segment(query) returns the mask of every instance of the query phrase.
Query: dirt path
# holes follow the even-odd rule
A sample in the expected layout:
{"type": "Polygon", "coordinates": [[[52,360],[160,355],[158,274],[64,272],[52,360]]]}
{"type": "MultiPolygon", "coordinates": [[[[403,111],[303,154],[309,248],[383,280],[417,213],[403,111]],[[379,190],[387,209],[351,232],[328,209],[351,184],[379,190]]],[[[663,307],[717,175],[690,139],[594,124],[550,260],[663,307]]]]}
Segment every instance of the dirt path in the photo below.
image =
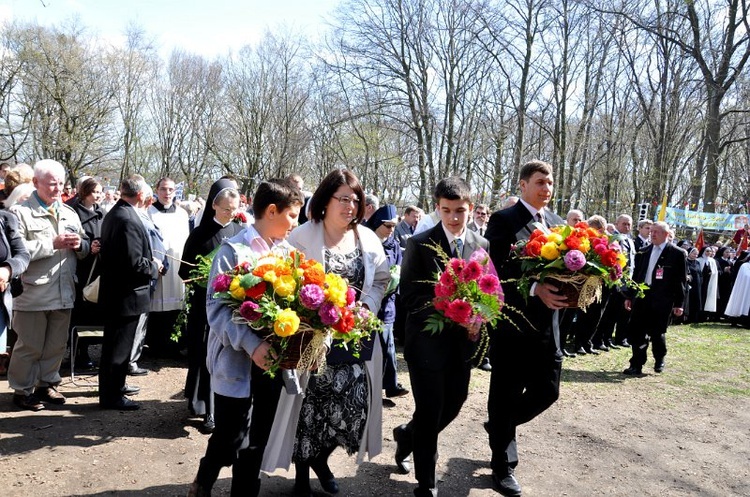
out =
{"type": "MultiPolygon", "coordinates": [[[[723,398],[699,396],[668,384],[666,377],[653,374],[637,379],[626,379],[616,371],[587,372],[579,368],[594,356],[566,361],[561,400],[544,414],[519,430],[520,462],[517,474],[527,496],[750,496],[750,400],[744,397],[723,398]]],[[[177,364],[142,363],[155,371],[131,382],[143,388],[137,399],[144,404],[141,412],[98,411],[95,388],[65,383],[60,390],[70,399],[66,405],[35,413],[16,411],[6,381],[0,381],[0,466],[3,484],[2,496],[184,496],[205,449],[207,437],[196,430],[198,420],[188,420],[185,402],[181,399],[185,370],[177,364]]],[[[440,495],[451,497],[498,496],[491,488],[487,439],[483,426],[489,374],[475,370],[470,396],[459,418],[440,437],[440,495]]],[[[383,454],[359,467],[339,449],[333,456],[332,468],[340,483],[342,496],[412,496],[413,476],[394,474],[392,428],[408,419],[412,408],[411,397],[397,399],[397,407],[385,409],[383,454]]],[[[263,477],[263,495],[274,496],[290,495],[294,473],[280,471],[263,477]]],[[[229,495],[229,470],[223,471],[213,495],[229,495]]],[[[625,365],[627,351],[610,352],[610,356],[625,365]]]]}

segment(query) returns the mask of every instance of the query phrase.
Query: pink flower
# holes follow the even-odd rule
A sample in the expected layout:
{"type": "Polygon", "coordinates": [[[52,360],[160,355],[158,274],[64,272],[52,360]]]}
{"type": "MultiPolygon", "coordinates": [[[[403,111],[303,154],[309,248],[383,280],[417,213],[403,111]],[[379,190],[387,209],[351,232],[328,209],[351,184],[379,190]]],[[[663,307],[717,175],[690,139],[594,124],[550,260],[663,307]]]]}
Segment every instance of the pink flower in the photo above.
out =
{"type": "Polygon", "coordinates": [[[319,307],[318,314],[322,323],[327,326],[333,325],[339,320],[340,316],[340,312],[338,308],[333,304],[329,302],[325,302],[319,307]]]}
{"type": "Polygon", "coordinates": [[[451,282],[450,284],[438,283],[435,287],[435,297],[450,297],[454,293],[456,289],[455,285],[451,282]]]}
{"type": "Polygon", "coordinates": [[[317,284],[307,284],[302,287],[299,293],[300,303],[307,309],[315,310],[319,308],[325,299],[324,291],[317,284]]]}
{"type": "Polygon", "coordinates": [[[238,311],[241,316],[248,321],[255,321],[259,319],[263,316],[258,312],[259,306],[255,302],[249,301],[244,301],[240,306],[238,311]]]}
{"type": "Polygon", "coordinates": [[[564,257],[564,262],[566,267],[571,271],[578,271],[586,265],[586,260],[585,256],[581,251],[577,250],[570,250],[564,257]]]}
{"type": "Polygon", "coordinates": [[[351,305],[355,302],[356,296],[356,292],[353,287],[349,287],[347,290],[346,295],[346,299],[347,305],[351,305]]]}
{"type": "Polygon", "coordinates": [[[495,276],[491,274],[488,274],[483,276],[479,279],[478,284],[479,288],[483,293],[492,295],[501,293],[500,288],[500,283],[499,279],[495,276]]]}
{"type": "Polygon", "coordinates": [[[452,273],[448,270],[442,272],[439,279],[439,283],[445,285],[450,286],[455,285],[454,277],[452,273]]]}
{"type": "Polygon", "coordinates": [[[443,313],[447,311],[449,305],[449,301],[447,299],[441,298],[436,298],[433,302],[435,309],[443,313]]]}
{"type": "Polygon", "coordinates": [[[464,300],[456,299],[449,303],[446,311],[445,312],[445,316],[455,322],[461,324],[466,324],[468,323],[472,313],[472,307],[470,303],[464,300]]]}
{"type": "Polygon", "coordinates": [[[610,278],[612,281],[616,281],[620,278],[622,277],[623,272],[621,267],[618,263],[612,267],[610,267],[610,278]]]}
{"type": "Polygon", "coordinates": [[[481,265],[476,261],[471,261],[465,265],[464,269],[461,271],[460,276],[461,281],[465,282],[477,280],[482,274],[483,270],[481,265]]]}
{"type": "Polygon", "coordinates": [[[453,273],[457,275],[460,274],[466,262],[462,259],[456,258],[452,258],[449,263],[453,273]]]}
{"type": "Polygon", "coordinates": [[[213,286],[214,292],[224,292],[228,291],[233,277],[223,273],[216,276],[213,282],[213,286]]]}

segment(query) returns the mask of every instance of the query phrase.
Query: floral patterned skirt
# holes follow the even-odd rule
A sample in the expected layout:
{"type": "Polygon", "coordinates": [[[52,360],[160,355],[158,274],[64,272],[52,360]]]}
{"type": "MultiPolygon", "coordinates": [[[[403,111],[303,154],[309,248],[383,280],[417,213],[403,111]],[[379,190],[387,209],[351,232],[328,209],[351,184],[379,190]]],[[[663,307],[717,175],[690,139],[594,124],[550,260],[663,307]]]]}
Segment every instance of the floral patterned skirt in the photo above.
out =
{"type": "Polygon", "coordinates": [[[324,372],[319,375],[312,375],[306,391],[300,414],[293,454],[293,462],[305,462],[315,458],[321,453],[339,446],[345,448],[350,456],[358,451],[367,419],[368,405],[368,386],[364,361],[359,363],[327,365],[324,372]]]}

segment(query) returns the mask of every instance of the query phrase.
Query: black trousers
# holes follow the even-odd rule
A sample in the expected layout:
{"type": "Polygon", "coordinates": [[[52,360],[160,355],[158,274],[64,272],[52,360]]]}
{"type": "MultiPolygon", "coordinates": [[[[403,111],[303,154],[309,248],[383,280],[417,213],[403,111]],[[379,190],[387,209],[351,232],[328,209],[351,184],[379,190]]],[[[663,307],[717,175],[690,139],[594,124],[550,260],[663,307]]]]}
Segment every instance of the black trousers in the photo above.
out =
{"type": "Polygon", "coordinates": [[[670,306],[656,305],[647,297],[643,299],[638,299],[633,302],[631,321],[628,339],[632,348],[631,367],[640,368],[647,362],[647,355],[649,340],[652,344],[652,353],[657,362],[663,359],[667,353],[666,340],[666,333],[672,310],[670,306]]]}
{"type": "Polygon", "coordinates": [[[408,367],[413,394],[415,401],[415,409],[412,419],[407,425],[407,435],[412,439],[402,442],[412,449],[415,474],[421,493],[426,493],[436,488],[436,464],[438,456],[437,446],[439,433],[449,425],[458,415],[468,395],[468,389],[472,366],[470,362],[464,362],[457,356],[455,362],[440,370],[425,369],[408,363],[408,367]]]}
{"type": "Polygon", "coordinates": [[[231,497],[257,496],[259,492],[259,476],[263,455],[273,422],[282,385],[280,375],[273,379],[264,374],[263,370],[252,364],[251,395],[247,398],[235,398],[214,394],[215,414],[216,427],[209,440],[205,455],[201,460],[196,480],[206,489],[211,489],[217,478],[222,467],[232,466],[231,497]]]}
{"type": "Polygon", "coordinates": [[[516,427],[533,419],[552,405],[558,399],[562,357],[551,335],[551,329],[534,336],[527,334],[515,333],[503,336],[501,332],[493,336],[492,353],[492,368],[488,403],[489,423],[489,440],[492,453],[491,466],[494,473],[504,476],[518,465],[516,434],[516,427]]]}
{"type": "Polygon", "coordinates": [[[615,344],[622,342],[628,335],[628,327],[630,316],[630,312],[624,309],[624,304],[625,298],[621,292],[616,291],[612,291],[606,304],[595,336],[595,340],[598,336],[602,342],[594,341],[594,345],[598,345],[601,343],[606,343],[613,340],[613,335],[615,344]]]}
{"type": "Polygon", "coordinates": [[[103,404],[115,402],[122,397],[121,391],[125,384],[131,352],[140,315],[133,316],[108,316],[104,328],[102,352],[99,368],[99,401],[103,404]]]}

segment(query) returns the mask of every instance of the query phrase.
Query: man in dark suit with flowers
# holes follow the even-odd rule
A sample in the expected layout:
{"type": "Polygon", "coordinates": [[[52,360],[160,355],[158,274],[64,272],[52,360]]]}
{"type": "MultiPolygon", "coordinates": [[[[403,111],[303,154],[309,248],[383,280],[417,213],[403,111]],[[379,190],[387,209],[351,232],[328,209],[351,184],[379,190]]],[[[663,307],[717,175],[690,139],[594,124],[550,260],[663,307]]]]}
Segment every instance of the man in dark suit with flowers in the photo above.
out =
{"type": "Polygon", "coordinates": [[[632,295],[625,302],[625,308],[631,311],[631,324],[629,330],[629,341],[633,351],[629,366],[623,373],[627,375],[640,375],[647,360],[647,351],[649,336],[652,342],[652,351],[655,361],[655,371],[660,374],[665,368],[664,358],[667,352],[665,334],[672,314],[678,317],[682,315],[687,275],[687,255],[685,251],[668,242],[669,224],[659,221],[651,226],[651,244],[637,253],[635,257],[634,281],[638,283],[646,283],[649,287],[643,298],[633,300],[632,295]]]}
{"type": "MultiPolygon", "coordinates": [[[[492,370],[488,405],[489,419],[487,426],[492,454],[491,462],[493,485],[504,496],[521,496],[521,488],[514,475],[518,460],[516,441],[516,427],[532,419],[552,405],[558,398],[562,356],[560,349],[556,310],[562,308],[565,298],[556,293],[557,288],[550,283],[533,283],[528,296],[521,295],[516,284],[504,285],[506,306],[505,311],[510,320],[501,321],[491,333],[491,356],[492,370]]],[[[486,236],[490,244],[490,253],[502,282],[522,276],[520,261],[508,259],[512,246],[518,241],[528,238],[535,228],[535,222],[549,227],[564,224],[563,220],[546,207],[552,197],[553,187],[553,166],[541,161],[532,161],[525,164],[520,171],[520,201],[509,208],[495,212],[489,220],[486,236]]]]}
{"type": "Polygon", "coordinates": [[[437,495],[436,463],[438,435],[458,414],[467,396],[472,365],[470,361],[477,347],[467,336],[469,330],[457,324],[446,326],[441,332],[433,334],[424,330],[426,321],[435,311],[432,301],[435,295],[433,282],[437,272],[444,269],[444,263],[431,246],[438,245],[446,254],[467,259],[479,248],[488,249],[487,241],[466,227],[472,208],[470,186],[459,177],[449,177],[436,184],[434,195],[441,221],[436,226],[409,239],[403,260],[400,287],[404,307],[410,311],[407,317],[404,357],[408,365],[415,407],[410,423],[394,428],[394,438],[398,444],[395,457],[399,472],[408,473],[412,467],[408,457],[413,452],[416,478],[419,484],[414,493],[417,497],[437,495]]]}
{"type": "Polygon", "coordinates": [[[146,184],[143,177],[135,175],[121,182],[121,198],[104,218],[102,232],[100,302],[106,316],[100,369],[99,404],[104,409],[137,410],[141,405],[126,398],[123,393],[130,356],[140,315],[149,311],[150,303],[150,281],[158,276],[163,264],[153,258],[148,235],[135,208],[143,206],[146,200],[145,190],[146,184]]]}

